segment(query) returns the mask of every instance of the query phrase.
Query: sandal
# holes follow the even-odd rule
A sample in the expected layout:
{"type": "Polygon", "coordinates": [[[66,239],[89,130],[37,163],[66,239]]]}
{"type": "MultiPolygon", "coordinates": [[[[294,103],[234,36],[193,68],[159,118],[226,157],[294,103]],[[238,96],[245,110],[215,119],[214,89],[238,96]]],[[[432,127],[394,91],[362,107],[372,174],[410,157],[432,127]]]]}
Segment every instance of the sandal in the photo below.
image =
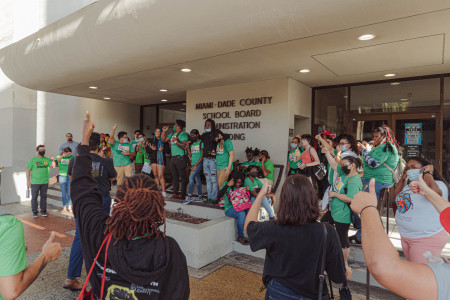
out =
{"type": "Polygon", "coordinates": [[[65,206],[61,211],[61,213],[63,213],[67,212],[67,208],[65,206]]]}
{"type": "Polygon", "coordinates": [[[248,239],[243,236],[239,237],[238,237],[237,241],[243,245],[249,245],[249,243],[248,239]]]}

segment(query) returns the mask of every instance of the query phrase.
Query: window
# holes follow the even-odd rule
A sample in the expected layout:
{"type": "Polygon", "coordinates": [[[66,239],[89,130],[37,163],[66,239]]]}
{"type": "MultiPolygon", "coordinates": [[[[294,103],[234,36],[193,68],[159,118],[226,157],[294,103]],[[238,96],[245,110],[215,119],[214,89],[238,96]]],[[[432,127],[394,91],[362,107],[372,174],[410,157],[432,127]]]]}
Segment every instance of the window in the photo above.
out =
{"type": "Polygon", "coordinates": [[[333,134],[338,135],[347,132],[349,127],[348,108],[348,100],[347,87],[338,87],[340,88],[319,89],[315,91],[314,122],[314,133],[316,133],[324,130],[328,130],[333,134]]]}

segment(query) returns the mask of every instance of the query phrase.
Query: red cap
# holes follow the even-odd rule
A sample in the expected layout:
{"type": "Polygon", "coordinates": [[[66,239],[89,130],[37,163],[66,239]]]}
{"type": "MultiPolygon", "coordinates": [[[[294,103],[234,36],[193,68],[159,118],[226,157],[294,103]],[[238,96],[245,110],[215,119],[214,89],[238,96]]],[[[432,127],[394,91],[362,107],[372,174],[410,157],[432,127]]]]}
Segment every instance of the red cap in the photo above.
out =
{"type": "Polygon", "coordinates": [[[102,136],[100,137],[106,138],[106,134],[103,133],[99,135],[102,136]]]}
{"type": "Polygon", "coordinates": [[[331,136],[331,134],[329,130],[325,130],[319,134],[323,135],[330,136],[331,136]]]}

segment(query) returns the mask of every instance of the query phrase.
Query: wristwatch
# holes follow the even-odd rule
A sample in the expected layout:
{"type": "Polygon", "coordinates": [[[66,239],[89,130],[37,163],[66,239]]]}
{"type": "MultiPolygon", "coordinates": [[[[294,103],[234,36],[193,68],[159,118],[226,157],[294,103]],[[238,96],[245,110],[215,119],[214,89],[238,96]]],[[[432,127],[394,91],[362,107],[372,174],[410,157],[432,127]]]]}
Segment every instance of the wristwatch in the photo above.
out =
{"type": "Polygon", "coordinates": [[[427,175],[425,174],[431,174],[429,175],[433,176],[433,173],[429,171],[425,171],[427,172],[423,172],[423,176],[427,175]]]}

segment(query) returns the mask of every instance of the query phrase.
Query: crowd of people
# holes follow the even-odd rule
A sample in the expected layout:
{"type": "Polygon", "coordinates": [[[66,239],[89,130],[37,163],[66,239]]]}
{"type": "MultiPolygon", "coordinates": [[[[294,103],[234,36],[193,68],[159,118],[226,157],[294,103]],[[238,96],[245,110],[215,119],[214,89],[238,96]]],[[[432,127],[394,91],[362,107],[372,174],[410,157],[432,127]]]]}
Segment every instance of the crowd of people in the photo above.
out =
{"type": "MultiPolygon", "coordinates": [[[[186,205],[192,202],[203,202],[222,206],[226,216],[237,219],[237,241],[255,250],[266,249],[266,256],[262,280],[267,289],[265,299],[315,299],[328,297],[328,290],[321,279],[324,271],[331,280],[345,287],[351,276],[348,260],[351,244],[361,244],[368,268],[377,281],[400,296],[410,299],[450,299],[450,267],[440,257],[450,230],[450,205],[448,201],[448,184],[436,168],[423,157],[411,157],[403,167],[401,148],[390,128],[386,126],[374,128],[372,141],[357,141],[352,135],[343,134],[334,138],[328,130],[314,137],[308,134],[298,135],[291,140],[286,163],[285,179],[277,198],[273,190],[276,169],[268,151],[248,147],[245,151],[247,161],[236,162],[232,139],[225,133],[216,129],[214,120],[206,120],[203,134],[197,129],[185,132],[185,121],[177,120],[170,131],[168,126],[155,130],[153,136],[148,138],[139,130],[135,130],[133,140],[123,131],[117,133],[115,124],[110,135],[93,132],[95,126],[87,112],[81,143],[76,143],[69,132],[56,158],[45,156],[45,146],[39,145],[27,166],[27,182],[31,191],[33,217],[38,217],[38,197],[40,193],[40,214],[46,216],[46,194],[49,181],[49,167],[58,168],[64,212],[73,212],[76,222],[76,232],[71,251],[65,288],[85,291],[87,281],[92,285],[92,299],[116,298],[123,299],[187,299],[189,295],[189,281],[185,257],[176,241],[165,234],[164,202],[167,197],[164,171],[169,160],[173,185],[172,199],[181,199],[186,205]],[[382,191],[394,187],[394,209],[402,246],[407,262],[401,259],[384,231],[379,214],[379,203],[382,191]],[[90,272],[84,286],[76,278],[80,276],[83,261],[90,272]],[[113,181],[119,186],[112,210],[110,191],[113,181]],[[258,217],[262,206],[270,217],[262,223],[258,217]],[[351,226],[359,231],[354,235],[348,236],[351,226]],[[202,175],[206,183],[206,194],[202,189],[202,175]]],[[[15,217],[1,214],[18,237],[7,236],[18,246],[3,253],[0,245],[0,257],[14,256],[0,276],[0,294],[6,299],[17,297],[33,281],[48,262],[58,258],[62,248],[50,236],[39,259],[27,268],[24,262],[23,230],[15,217]]]]}

